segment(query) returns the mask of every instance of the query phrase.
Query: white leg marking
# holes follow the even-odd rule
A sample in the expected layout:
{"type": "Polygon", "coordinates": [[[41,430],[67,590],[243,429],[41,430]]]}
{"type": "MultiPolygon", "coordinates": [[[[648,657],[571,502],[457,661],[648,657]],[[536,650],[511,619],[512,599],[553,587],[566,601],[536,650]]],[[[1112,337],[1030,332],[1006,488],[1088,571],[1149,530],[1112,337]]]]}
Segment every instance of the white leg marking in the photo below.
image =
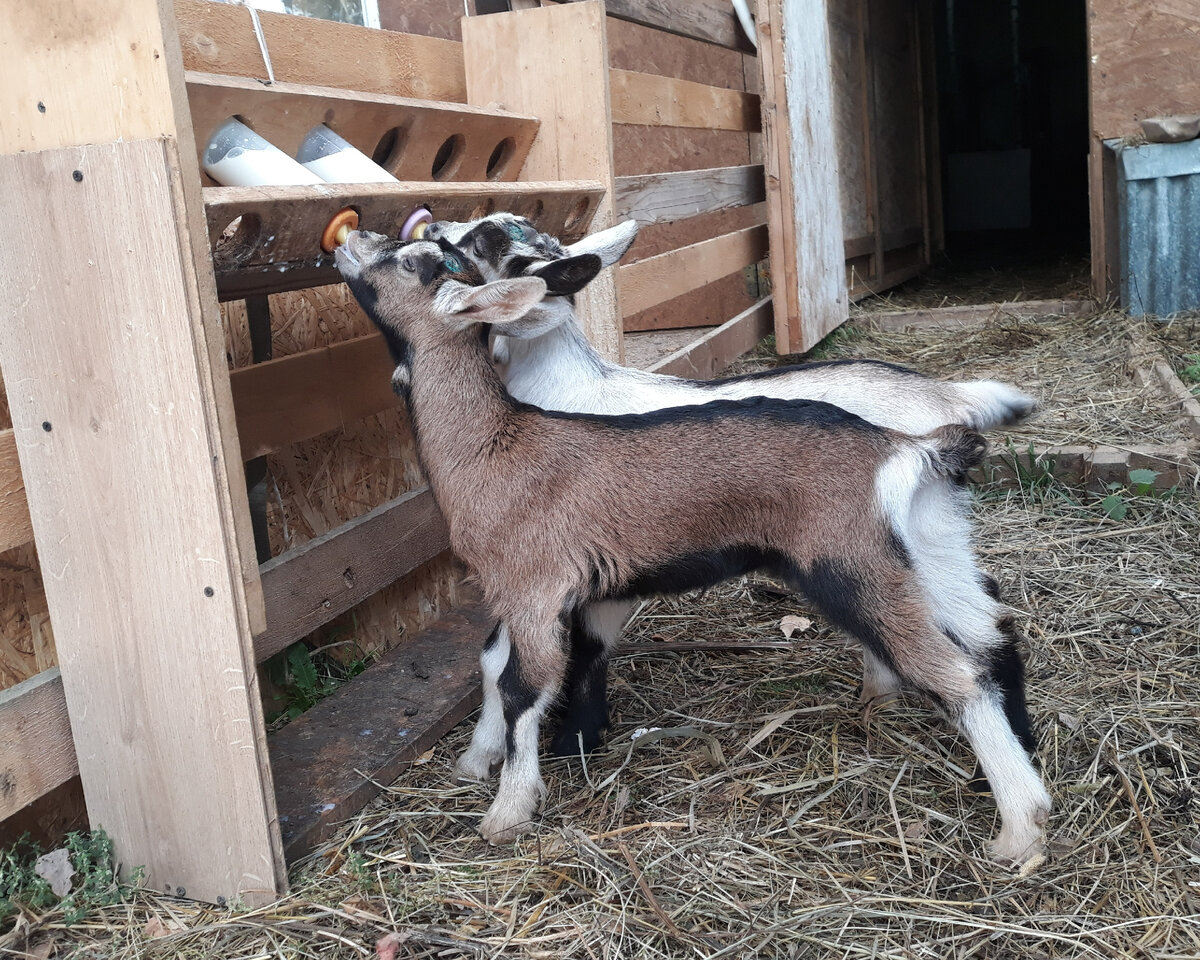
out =
{"type": "Polygon", "coordinates": [[[482,837],[494,844],[512,840],[531,825],[534,813],[547,792],[539,771],[538,740],[540,721],[555,696],[554,690],[543,690],[533,706],[517,718],[513,732],[514,750],[505,760],[496,797],[479,827],[482,837]]]}
{"type": "Polygon", "coordinates": [[[863,682],[860,702],[867,708],[880,706],[899,695],[902,689],[901,679],[881,660],[864,647],[863,652],[863,682]]]}
{"type": "Polygon", "coordinates": [[[997,695],[985,692],[966,706],[958,719],[958,724],[970,741],[991,786],[1002,820],[1002,829],[990,846],[991,854],[998,860],[1020,864],[1043,852],[1042,831],[1051,810],[1051,799],[1042,781],[1010,727],[997,695]]]}
{"type": "Polygon", "coordinates": [[[603,642],[606,654],[611,653],[634,605],[633,601],[605,600],[588,605],[584,610],[584,617],[590,633],[603,642]]]}
{"type": "Polygon", "coordinates": [[[477,722],[470,745],[457,762],[454,773],[456,780],[481,781],[490,779],[492,767],[504,759],[506,730],[498,681],[509,659],[510,639],[507,624],[501,624],[496,642],[481,653],[480,661],[482,674],[483,704],[481,714],[477,722]]]}

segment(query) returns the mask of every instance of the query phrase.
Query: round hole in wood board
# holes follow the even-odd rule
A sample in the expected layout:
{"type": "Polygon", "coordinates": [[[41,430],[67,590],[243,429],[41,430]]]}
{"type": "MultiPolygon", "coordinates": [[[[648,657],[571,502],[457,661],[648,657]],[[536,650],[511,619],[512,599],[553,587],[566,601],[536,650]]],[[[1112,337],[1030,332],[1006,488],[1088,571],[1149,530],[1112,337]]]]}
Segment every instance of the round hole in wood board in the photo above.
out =
{"type": "Polygon", "coordinates": [[[214,249],[214,259],[219,266],[235,267],[246,263],[251,257],[259,242],[262,232],[262,219],[257,213],[247,213],[234,218],[219,234],[214,249]]]}
{"type": "Polygon", "coordinates": [[[564,221],[564,231],[571,231],[576,229],[583,221],[590,207],[590,198],[584,197],[579,200],[573,207],[564,221]]]}
{"type": "Polygon", "coordinates": [[[452,178],[460,166],[465,144],[464,137],[460,134],[453,134],[445,140],[435,155],[431,170],[431,176],[436,180],[447,180],[452,178]]]}
{"type": "Polygon", "coordinates": [[[507,137],[498,143],[492,152],[487,162],[486,171],[486,177],[490,180],[497,180],[503,177],[509,165],[515,151],[515,140],[511,137],[507,137]]]}
{"type": "Polygon", "coordinates": [[[386,131],[379,140],[371,155],[371,159],[390,173],[394,174],[401,161],[407,139],[407,131],[405,127],[397,126],[386,131]]]}

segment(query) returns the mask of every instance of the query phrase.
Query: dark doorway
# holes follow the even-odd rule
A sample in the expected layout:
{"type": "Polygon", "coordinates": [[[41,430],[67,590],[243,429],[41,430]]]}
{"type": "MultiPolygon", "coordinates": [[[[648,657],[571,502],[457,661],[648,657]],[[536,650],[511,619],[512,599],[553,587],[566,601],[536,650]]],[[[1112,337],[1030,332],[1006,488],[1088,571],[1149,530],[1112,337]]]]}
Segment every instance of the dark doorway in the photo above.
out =
{"type": "Polygon", "coordinates": [[[1088,199],[1087,176],[1088,123],[1086,10],[1084,0],[934,0],[941,165],[946,241],[946,270],[990,268],[1019,282],[1022,271],[1048,281],[1056,269],[1086,278],[1088,249],[1088,199]]]}

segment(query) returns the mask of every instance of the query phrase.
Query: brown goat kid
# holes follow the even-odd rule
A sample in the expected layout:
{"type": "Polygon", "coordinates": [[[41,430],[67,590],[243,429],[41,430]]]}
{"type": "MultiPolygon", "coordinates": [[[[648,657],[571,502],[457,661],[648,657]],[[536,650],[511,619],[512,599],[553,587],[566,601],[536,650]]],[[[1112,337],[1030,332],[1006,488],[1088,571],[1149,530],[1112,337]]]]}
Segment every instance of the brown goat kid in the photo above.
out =
{"type": "Polygon", "coordinates": [[[1014,729],[1026,721],[1020,670],[1013,677],[1006,640],[996,626],[998,609],[979,585],[983,577],[961,557],[966,529],[957,484],[984,451],[982,438],[962,427],[946,427],[920,438],[892,433],[819,401],[735,400],[626,416],[548,413],[512,400],[492,367],[480,323],[502,331],[540,301],[547,288],[540,278],[521,278],[487,283],[446,244],[421,241],[405,244],[357,231],[337,253],[337,265],[364,309],[382,330],[398,363],[392,383],[407,399],[421,462],[447,523],[453,548],[477,576],[487,602],[502,623],[492,640],[504,728],[480,728],[459,769],[484,775],[492,762],[503,761],[498,793],[479,830],[491,842],[510,839],[529,824],[544,792],[537,756],[539,722],[560,692],[567,664],[566,626],[582,605],[702,587],[755,570],[768,570],[805,594],[828,618],[852,635],[907,684],[932,696],[970,739],[991,785],[1004,822],[993,853],[1012,862],[1037,853],[1051,802],[1014,729]],[[936,600],[928,601],[921,585],[930,578],[954,581],[936,600]]]}

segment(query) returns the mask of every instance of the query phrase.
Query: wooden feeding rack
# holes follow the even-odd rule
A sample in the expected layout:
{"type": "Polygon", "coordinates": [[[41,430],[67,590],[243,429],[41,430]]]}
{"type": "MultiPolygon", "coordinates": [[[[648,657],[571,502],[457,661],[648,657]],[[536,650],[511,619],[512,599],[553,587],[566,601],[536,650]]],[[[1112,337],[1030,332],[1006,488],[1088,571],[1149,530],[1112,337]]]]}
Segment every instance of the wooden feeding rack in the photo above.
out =
{"type": "MultiPolygon", "coordinates": [[[[265,55],[242,8],[184,0],[54,0],[31,21],[6,8],[0,19],[5,126],[0,138],[0,211],[12,229],[0,249],[0,355],[14,427],[0,433],[0,547],[36,541],[59,665],[0,693],[0,820],[79,773],[91,823],[110,831],[123,864],[144,866],[151,886],[208,899],[269,900],[286,887],[285,846],[298,851],[367,796],[361,771],[385,777],[464,715],[477,697],[476,656],[491,623],[470,599],[352,682],[320,718],[297,721],[267,743],[255,665],[446,550],[446,528],[426,487],[418,487],[292,550],[258,563],[242,463],[398,403],[388,387],[390,367],[380,336],[370,335],[229,371],[218,301],[249,297],[264,308],[267,295],[337,281],[317,239],[332,212],[350,206],[365,228],[393,233],[418,203],[442,219],[464,219],[507,208],[570,240],[583,234],[608,202],[608,184],[565,159],[549,178],[521,182],[531,150],[552,156],[556,121],[464,103],[461,45],[296,18],[261,15],[277,82],[263,84],[265,55]],[[211,129],[232,114],[287,151],[316,123],[326,123],[397,176],[400,183],[228,189],[210,185],[196,158],[211,129]],[[374,71],[360,64],[363,49],[378,55],[374,71]]],[[[596,84],[577,63],[563,62],[563,86],[596,84]]]]}

